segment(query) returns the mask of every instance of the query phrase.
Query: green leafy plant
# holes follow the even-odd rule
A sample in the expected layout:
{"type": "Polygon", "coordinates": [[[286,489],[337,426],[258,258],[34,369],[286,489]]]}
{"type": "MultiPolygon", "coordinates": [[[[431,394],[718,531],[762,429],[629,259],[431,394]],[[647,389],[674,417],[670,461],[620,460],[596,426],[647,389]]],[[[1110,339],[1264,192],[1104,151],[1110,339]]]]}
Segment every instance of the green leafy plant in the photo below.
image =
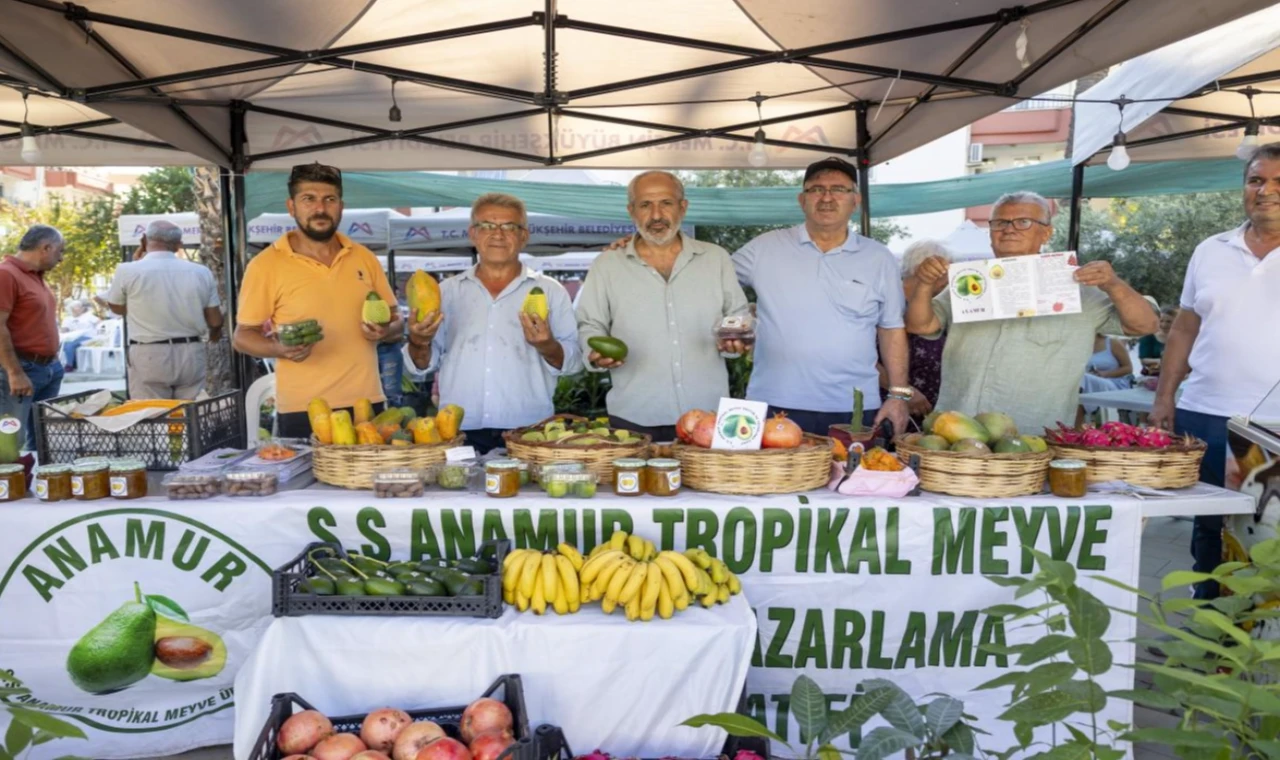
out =
{"type": "Polygon", "coordinates": [[[955,760],[972,760],[976,751],[976,734],[983,733],[969,724],[961,701],[945,695],[936,695],[926,704],[918,705],[898,685],[883,679],[869,679],[858,685],[861,692],[845,710],[832,712],[820,687],[809,677],[801,675],[794,682],[790,696],[790,710],[800,727],[804,753],[800,754],[782,738],[754,719],[737,713],[702,714],[688,719],[682,725],[693,727],[712,726],[720,728],[735,736],[768,738],[787,747],[794,757],[806,760],[839,760],[841,755],[855,755],[860,760],[881,760],[903,753],[910,760],[928,760],[946,757],[955,760]],[[848,733],[857,751],[839,750],[832,742],[848,733]],[[889,725],[874,728],[862,737],[861,728],[875,716],[881,716],[889,725]]]}
{"type": "Polygon", "coordinates": [[[556,413],[570,413],[594,419],[606,415],[605,398],[611,385],[608,373],[598,372],[583,372],[573,375],[559,378],[553,397],[553,404],[556,413]]]}
{"type": "MultiPolygon", "coordinates": [[[[16,760],[27,757],[33,748],[60,738],[88,739],[85,733],[74,724],[48,713],[12,704],[9,700],[29,695],[30,691],[14,676],[0,671],[0,706],[10,715],[10,722],[4,736],[4,743],[0,750],[0,760],[16,760]]],[[[78,756],[66,755],[56,760],[87,760],[78,756]]]]}

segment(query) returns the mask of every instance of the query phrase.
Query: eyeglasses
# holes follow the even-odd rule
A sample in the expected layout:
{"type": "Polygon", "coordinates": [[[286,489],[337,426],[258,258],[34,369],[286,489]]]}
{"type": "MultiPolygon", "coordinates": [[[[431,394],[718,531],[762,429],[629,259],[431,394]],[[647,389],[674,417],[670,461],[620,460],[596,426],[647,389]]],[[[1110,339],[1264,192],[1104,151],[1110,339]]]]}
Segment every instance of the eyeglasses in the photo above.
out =
{"type": "Polygon", "coordinates": [[[472,225],[472,228],[486,234],[491,234],[499,230],[508,234],[514,234],[527,228],[524,225],[512,222],[500,223],[495,223],[494,222],[478,222],[472,225]]]}
{"type": "Polygon", "coordinates": [[[991,230],[1002,231],[1011,227],[1022,232],[1031,229],[1033,225],[1049,226],[1048,223],[1029,218],[1017,218],[1009,220],[1001,219],[990,219],[989,226],[991,230]]]}
{"type": "Polygon", "coordinates": [[[840,186],[828,187],[820,185],[816,185],[804,188],[802,192],[813,197],[820,197],[825,194],[830,193],[833,197],[840,198],[855,192],[855,188],[844,186],[840,186]]]}

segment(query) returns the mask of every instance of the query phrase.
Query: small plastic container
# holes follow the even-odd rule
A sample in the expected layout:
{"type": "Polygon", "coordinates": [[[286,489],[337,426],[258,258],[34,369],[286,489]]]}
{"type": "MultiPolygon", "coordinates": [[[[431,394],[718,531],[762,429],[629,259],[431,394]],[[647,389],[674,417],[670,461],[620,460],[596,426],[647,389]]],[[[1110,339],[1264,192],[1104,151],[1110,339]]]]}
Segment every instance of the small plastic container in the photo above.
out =
{"type": "Polygon", "coordinates": [[[736,316],[727,316],[717,321],[713,329],[713,335],[717,341],[735,340],[741,342],[748,351],[753,347],[756,338],[755,325],[755,318],[749,314],[736,316]]]}
{"type": "Polygon", "coordinates": [[[542,464],[538,468],[538,480],[541,484],[547,476],[558,473],[566,473],[570,474],[587,472],[587,468],[585,462],[570,460],[542,464]]]}
{"type": "Polygon", "coordinates": [[[622,458],[612,462],[614,473],[613,487],[616,495],[625,497],[640,496],[645,493],[645,476],[646,460],[638,458],[622,458]]]}
{"type": "Polygon", "coordinates": [[[121,500],[131,500],[146,497],[148,490],[146,464],[140,459],[116,459],[111,461],[108,469],[110,494],[114,498],[121,500]]]}
{"type": "Polygon", "coordinates": [[[222,492],[222,476],[212,473],[180,472],[170,472],[161,483],[170,501],[190,501],[196,499],[211,499],[222,492]]]}
{"type": "Polygon", "coordinates": [[[679,460],[673,459],[651,459],[646,462],[645,485],[646,494],[663,497],[675,496],[680,491],[682,483],[681,476],[681,466],[679,460]]]}
{"type": "Polygon", "coordinates": [[[512,459],[496,459],[485,463],[485,492],[488,496],[496,498],[511,498],[518,494],[520,486],[520,462],[512,459]]]}
{"type": "Polygon", "coordinates": [[[517,462],[518,466],[519,478],[520,486],[522,487],[530,483],[531,475],[531,471],[530,464],[526,461],[514,458],[510,460],[517,462]]]}
{"type": "Polygon", "coordinates": [[[278,489],[278,476],[276,472],[269,469],[257,467],[237,466],[228,469],[225,475],[223,492],[229,497],[260,497],[274,495],[278,489]]]}
{"type": "Polygon", "coordinates": [[[409,498],[423,496],[425,490],[423,477],[421,471],[407,468],[396,468],[379,471],[373,475],[373,488],[376,498],[409,498]]]}
{"type": "Polygon", "coordinates": [[[37,465],[33,470],[33,490],[38,500],[52,502],[72,499],[71,482],[72,466],[64,464],[37,465]]]}
{"type": "Polygon", "coordinates": [[[482,477],[483,470],[480,465],[473,460],[441,463],[435,482],[439,487],[448,490],[467,490],[474,487],[476,480],[482,477]]]}
{"type": "Polygon", "coordinates": [[[1063,498],[1081,498],[1085,496],[1087,488],[1087,464],[1083,460],[1067,459],[1060,459],[1049,462],[1049,478],[1050,489],[1053,495],[1063,498]]]}
{"type": "Polygon", "coordinates": [[[591,472],[579,472],[577,473],[550,473],[545,476],[542,485],[545,492],[550,498],[591,498],[596,495],[597,487],[597,477],[591,472]]]}
{"type": "Polygon", "coordinates": [[[105,498],[111,495],[110,490],[109,463],[103,459],[89,459],[83,461],[79,461],[72,466],[72,475],[71,482],[72,496],[77,500],[96,500],[105,498]]]}
{"type": "Polygon", "coordinates": [[[26,497],[27,488],[24,467],[20,464],[0,465],[0,502],[15,501],[26,497]]]}

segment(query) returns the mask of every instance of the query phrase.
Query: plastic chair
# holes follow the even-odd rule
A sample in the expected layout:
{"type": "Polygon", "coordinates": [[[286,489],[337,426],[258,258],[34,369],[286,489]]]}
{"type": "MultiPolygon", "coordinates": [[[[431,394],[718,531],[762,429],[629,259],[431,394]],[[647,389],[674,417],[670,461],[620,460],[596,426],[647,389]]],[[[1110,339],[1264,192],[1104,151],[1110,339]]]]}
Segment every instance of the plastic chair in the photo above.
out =
{"type": "MultiPolygon", "coordinates": [[[[261,415],[260,410],[263,399],[267,397],[274,397],[276,392],[276,380],[274,372],[259,378],[252,383],[245,394],[245,412],[247,436],[246,440],[251,447],[258,438],[258,433],[261,415]]],[[[272,433],[276,432],[273,425],[272,433]]]]}
{"type": "Polygon", "coordinates": [[[101,374],[103,370],[104,357],[112,361],[113,365],[118,362],[118,370],[123,372],[125,367],[124,324],[122,319],[105,320],[100,328],[104,337],[104,345],[96,346],[82,346],[77,349],[76,356],[76,364],[79,369],[91,366],[94,374],[101,374]]]}

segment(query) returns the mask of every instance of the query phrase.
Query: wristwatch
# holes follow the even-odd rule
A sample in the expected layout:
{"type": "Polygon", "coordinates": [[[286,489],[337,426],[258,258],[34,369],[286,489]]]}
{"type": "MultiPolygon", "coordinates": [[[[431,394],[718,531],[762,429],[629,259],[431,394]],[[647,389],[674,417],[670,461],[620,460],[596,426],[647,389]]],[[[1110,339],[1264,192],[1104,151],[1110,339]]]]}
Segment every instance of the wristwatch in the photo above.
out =
{"type": "Polygon", "coordinates": [[[910,402],[914,395],[914,389],[910,387],[896,386],[890,386],[888,390],[887,398],[899,400],[906,402],[910,402]]]}

